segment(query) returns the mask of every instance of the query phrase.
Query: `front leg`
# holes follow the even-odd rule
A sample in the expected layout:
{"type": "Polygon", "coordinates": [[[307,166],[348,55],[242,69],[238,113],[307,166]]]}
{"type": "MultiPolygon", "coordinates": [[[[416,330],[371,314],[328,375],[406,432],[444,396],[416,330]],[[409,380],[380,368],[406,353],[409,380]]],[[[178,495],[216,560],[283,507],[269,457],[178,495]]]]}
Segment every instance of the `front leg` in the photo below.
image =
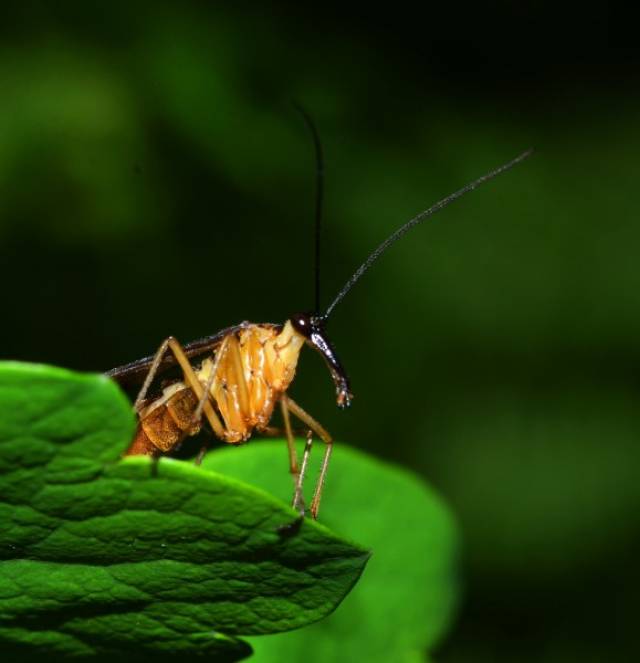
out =
{"type": "Polygon", "coordinates": [[[310,508],[311,514],[314,519],[317,519],[321,499],[333,446],[333,440],[329,433],[310,415],[294,401],[285,394],[283,394],[282,398],[291,413],[322,439],[326,446],[323,458],[319,477],[314,492],[310,508]]]}

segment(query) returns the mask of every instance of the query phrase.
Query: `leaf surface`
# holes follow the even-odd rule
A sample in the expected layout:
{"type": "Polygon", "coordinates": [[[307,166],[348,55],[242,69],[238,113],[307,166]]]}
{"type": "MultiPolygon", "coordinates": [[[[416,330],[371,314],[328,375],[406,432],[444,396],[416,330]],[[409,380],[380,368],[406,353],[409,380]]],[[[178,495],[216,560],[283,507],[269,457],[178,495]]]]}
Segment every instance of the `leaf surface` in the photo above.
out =
{"type": "Polygon", "coordinates": [[[141,457],[118,460],[131,437],[134,424],[129,403],[112,382],[100,376],[77,375],[60,369],[8,363],[0,366],[0,637],[5,652],[81,657],[108,657],[125,652],[136,660],[182,656],[206,656],[208,660],[240,660],[251,650],[234,636],[279,632],[310,624],[331,612],[354,585],[368,558],[367,551],[333,535],[325,526],[306,520],[298,527],[281,529],[296,522],[297,513],[264,491],[182,461],[163,459],[157,464],[141,457]]]}
{"type": "MultiPolygon", "coordinates": [[[[346,532],[370,546],[373,552],[364,581],[358,584],[336,612],[323,621],[290,634],[250,639],[257,663],[349,661],[421,663],[449,628],[455,611],[458,592],[457,563],[458,541],[457,528],[450,512],[439,496],[414,474],[382,462],[337,442],[334,448],[320,514],[320,519],[337,531],[346,532]]],[[[252,449],[224,449],[211,454],[205,460],[206,466],[232,476],[241,476],[283,498],[287,497],[289,488],[278,479],[286,469],[286,443],[282,441],[262,441],[252,449]]],[[[316,447],[311,454],[314,462],[307,479],[307,492],[311,490],[323,448],[316,447]]]]}

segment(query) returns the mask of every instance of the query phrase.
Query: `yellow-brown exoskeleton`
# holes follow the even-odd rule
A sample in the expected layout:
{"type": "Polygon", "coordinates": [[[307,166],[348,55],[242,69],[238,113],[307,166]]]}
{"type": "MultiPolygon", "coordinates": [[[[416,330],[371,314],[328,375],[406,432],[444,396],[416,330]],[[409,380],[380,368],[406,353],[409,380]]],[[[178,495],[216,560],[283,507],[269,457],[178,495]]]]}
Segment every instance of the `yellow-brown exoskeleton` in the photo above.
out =
{"type": "Polygon", "coordinates": [[[312,313],[294,315],[282,325],[245,322],[183,347],[173,336],[165,340],[155,355],[109,371],[108,375],[122,382],[147,374],[134,406],[139,422],[135,437],[125,455],[144,454],[154,456],[170,453],[187,437],[198,433],[206,420],[214,435],[224,442],[235,444],[247,441],[254,432],[276,432],[269,426],[275,407],[280,406],[289,450],[290,469],[295,481],[293,505],[302,511],[302,486],[313,434],[325,442],[325,451],[310,507],[312,518],[317,517],[332,449],[332,437],[316,420],[288,396],[287,391],[294,378],[300,351],[306,344],[323,356],[334,382],[338,407],[348,407],[352,398],[347,377],[325,332],[325,323],[335,307],[378,257],[393,243],[410,229],[474,188],[516,165],[529,155],[528,151],[467,185],[411,219],[378,246],[346,283],[323,314],[319,313],[318,242],[322,189],[322,156],[315,128],[311,125],[315,141],[318,166],[318,182],[316,203],[316,311],[312,313]],[[180,368],[182,377],[149,399],[148,392],[159,372],[176,363],[180,368]],[[300,466],[297,459],[290,416],[299,420],[307,431],[307,444],[300,466]]]}
{"type": "Polygon", "coordinates": [[[310,508],[312,515],[316,518],[332,447],[332,437],[318,422],[285,393],[294,377],[300,351],[305,343],[322,353],[334,378],[338,404],[342,407],[348,406],[351,399],[348,380],[323,330],[322,320],[312,315],[296,314],[283,325],[243,323],[184,348],[172,336],[164,341],[155,356],[112,370],[108,374],[117,379],[127,378],[137,373],[148,372],[134,406],[140,420],[135,437],[125,455],[158,455],[172,451],[188,436],[199,433],[205,418],[216,437],[228,443],[235,444],[247,441],[255,431],[266,433],[276,404],[281,408],[290,453],[290,469],[296,480],[294,506],[301,507],[301,486],[306,459],[298,466],[290,417],[295,416],[310,431],[322,439],[326,446],[321,472],[310,508]],[[146,399],[148,390],[162,364],[178,362],[184,378],[164,388],[161,394],[150,400],[146,399]],[[193,366],[190,357],[205,352],[208,356],[193,366]]]}

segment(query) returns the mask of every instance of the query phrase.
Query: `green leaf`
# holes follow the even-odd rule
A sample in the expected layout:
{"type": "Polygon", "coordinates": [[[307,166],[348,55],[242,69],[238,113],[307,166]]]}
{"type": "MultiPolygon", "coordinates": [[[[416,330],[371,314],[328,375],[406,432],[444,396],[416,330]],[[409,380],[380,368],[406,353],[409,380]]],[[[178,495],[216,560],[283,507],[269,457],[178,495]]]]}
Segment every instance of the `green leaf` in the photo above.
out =
{"type": "Polygon", "coordinates": [[[111,656],[125,652],[137,660],[180,655],[207,656],[208,660],[239,660],[251,652],[248,646],[232,636],[279,632],[310,624],[334,610],[359,577],[368,558],[367,551],[336,537],[325,526],[306,520],[299,527],[283,531],[282,526],[297,522],[297,513],[263,491],[185,462],[165,458],[157,464],[141,457],[118,461],[133,432],[132,407],[112,382],[100,376],[78,375],[54,368],[7,363],[0,365],[0,638],[3,653],[66,656],[111,656]]]}
{"type": "MultiPolygon", "coordinates": [[[[451,623],[456,604],[457,588],[456,566],[458,545],[457,530],[451,514],[442,501],[423,481],[411,473],[376,460],[352,448],[336,443],[330,467],[320,517],[329,526],[365,542],[373,551],[364,581],[358,584],[335,613],[323,621],[294,633],[251,639],[257,663],[349,661],[409,663],[425,660],[425,655],[442,637],[451,623]]],[[[209,454],[205,460],[205,466],[232,476],[240,476],[284,498],[289,496],[289,488],[279,479],[286,466],[285,441],[260,442],[250,448],[226,449],[209,454]]],[[[316,447],[312,455],[317,466],[322,449],[316,447]]],[[[313,484],[313,468],[306,483],[313,484]]]]}

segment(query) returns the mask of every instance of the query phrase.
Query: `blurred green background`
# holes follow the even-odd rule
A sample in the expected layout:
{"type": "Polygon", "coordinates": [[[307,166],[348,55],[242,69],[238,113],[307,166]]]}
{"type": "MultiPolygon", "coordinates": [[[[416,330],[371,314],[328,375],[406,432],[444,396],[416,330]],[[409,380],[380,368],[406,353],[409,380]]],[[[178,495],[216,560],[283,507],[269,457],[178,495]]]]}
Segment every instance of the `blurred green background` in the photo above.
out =
{"type": "Polygon", "coordinates": [[[458,515],[464,537],[463,578],[465,593],[458,624],[438,653],[440,663],[523,661],[637,661],[634,608],[638,596],[640,415],[640,302],[638,168],[640,137],[637,52],[607,47],[606,8],[584,6],[579,16],[562,17],[550,2],[428,8],[413,16],[399,4],[367,15],[337,5],[268,13],[264,5],[198,3],[22,3],[6,4],[0,35],[0,273],[3,317],[0,335],[1,356],[100,371],[151,353],[169,333],[186,342],[245,319],[277,322],[312,305],[313,160],[309,136],[288,102],[295,97],[314,115],[322,135],[328,165],[322,284],[325,304],[376,244],[419,210],[532,145],[537,151],[531,160],[449,208],[391,250],[335,311],[330,333],[352,380],[355,402],[346,414],[335,409],[333,386],[319,357],[304,353],[292,394],[341,440],[415,469],[444,495],[458,515]]]}

